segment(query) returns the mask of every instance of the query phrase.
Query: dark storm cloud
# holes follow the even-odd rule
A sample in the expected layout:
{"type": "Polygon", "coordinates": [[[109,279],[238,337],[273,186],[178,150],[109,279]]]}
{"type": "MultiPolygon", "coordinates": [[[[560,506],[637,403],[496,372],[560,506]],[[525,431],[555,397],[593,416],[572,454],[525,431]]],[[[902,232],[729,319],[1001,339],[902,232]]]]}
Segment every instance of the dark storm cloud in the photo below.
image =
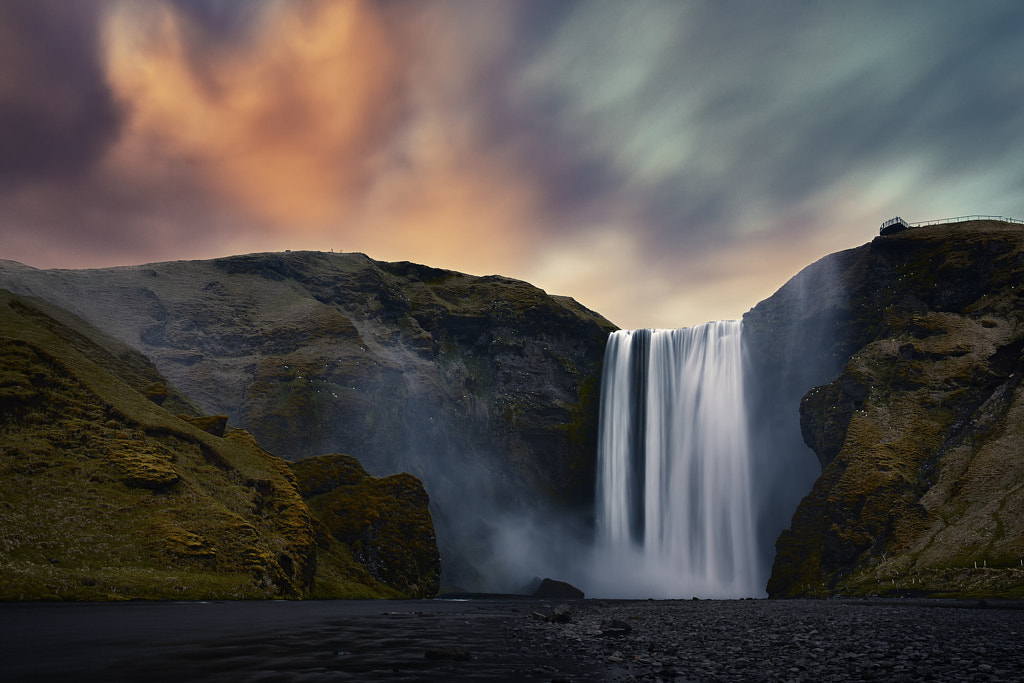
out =
{"type": "MultiPolygon", "coordinates": [[[[477,87],[470,91],[473,107],[478,110],[483,145],[501,148],[523,169],[528,169],[542,189],[543,209],[554,217],[577,210],[595,199],[612,191],[617,180],[600,156],[588,155],[585,144],[565,130],[564,95],[559,89],[524,98],[519,82],[537,58],[537,54],[559,39],[559,33],[584,3],[569,0],[553,3],[543,0],[526,0],[515,4],[516,12],[509,16],[514,23],[515,42],[503,47],[501,53],[487,60],[485,68],[476,77],[477,87]]],[[[563,226],[556,219],[551,227],[556,230],[563,226]]]]}
{"type": "Polygon", "coordinates": [[[121,115],[104,78],[100,48],[99,2],[84,0],[69,3],[58,0],[10,0],[0,4],[0,182],[7,186],[34,179],[74,175],[86,169],[98,159],[117,136],[121,115]]]}
{"type": "Polygon", "coordinates": [[[169,0],[169,5],[174,8],[211,42],[243,40],[266,8],[267,0],[249,0],[242,2],[235,0],[169,0]]]}

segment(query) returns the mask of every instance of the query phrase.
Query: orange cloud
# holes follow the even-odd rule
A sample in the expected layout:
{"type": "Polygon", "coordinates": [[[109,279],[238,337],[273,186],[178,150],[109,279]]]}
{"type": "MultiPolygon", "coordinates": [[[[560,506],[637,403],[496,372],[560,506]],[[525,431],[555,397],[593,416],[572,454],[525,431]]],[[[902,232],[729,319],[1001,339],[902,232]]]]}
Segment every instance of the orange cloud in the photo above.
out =
{"type": "Polygon", "coordinates": [[[530,245],[536,234],[535,198],[532,189],[512,174],[484,163],[469,163],[460,167],[451,160],[436,160],[432,173],[414,178],[403,176],[389,179],[376,190],[359,225],[353,229],[357,247],[383,259],[398,259],[419,261],[436,266],[483,274],[513,273],[538,245],[530,245]]]}
{"type": "Polygon", "coordinates": [[[107,80],[129,112],[128,128],[111,162],[157,181],[171,160],[194,170],[211,189],[254,217],[293,227],[322,228],[358,191],[379,141],[398,112],[399,59],[387,26],[372,5],[354,0],[297,5],[271,5],[248,40],[228,46],[207,45],[190,30],[189,22],[166,6],[125,2],[115,5],[106,20],[107,80]]]}
{"type": "Polygon", "coordinates": [[[106,17],[107,79],[130,114],[126,131],[107,164],[114,172],[157,187],[169,176],[254,220],[257,227],[219,238],[236,249],[266,250],[268,243],[296,248],[360,250],[380,259],[407,259],[476,273],[513,273],[528,256],[539,225],[539,190],[533,178],[487,136],[475,90],[488,60],[499,57],[510,24],[477,11],[464,15],[473,25],[474,59],[467,59],[450,32],[466,30],[428,7],[388,7],[356,0],[272,4],[245,41],[212,46],[169,6],[122,2],[106,17]]]}
{"type": "Polygon", "coordinates": [[[519,277],[543,245],[550,228],[543,206],[545,193],[527,161],[518,156],[515,141],[502,141],[487,132],[487,108],[480,101],[481,94],[496,87],[492,81],[485,87],[513,40],[513,22],[506,16],[514,6],[508,3],[469,3],[458,6],[459,23],[453,23],[449,8],[435,3],[419,5],[405,28],[404,41],[415,56],[408,65],[408,105],[412,115],[382,161],[353,232],[359,243],[381,258],[417,260],[438,266],[479,274],[499,273],[519,277]]]}

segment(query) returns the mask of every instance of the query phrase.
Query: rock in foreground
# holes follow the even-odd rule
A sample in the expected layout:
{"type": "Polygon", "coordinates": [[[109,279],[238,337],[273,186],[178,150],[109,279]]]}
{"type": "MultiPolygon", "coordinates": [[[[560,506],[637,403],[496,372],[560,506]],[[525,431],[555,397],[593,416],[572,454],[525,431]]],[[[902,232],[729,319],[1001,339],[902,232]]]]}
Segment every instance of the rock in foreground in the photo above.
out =
{"type": "Polygon", "coordinates": [[[541,583],[533,594],[533,597],[543,599],[582,599],[586,596],[583,591],[566,582],[545,578],[541,583]]]}

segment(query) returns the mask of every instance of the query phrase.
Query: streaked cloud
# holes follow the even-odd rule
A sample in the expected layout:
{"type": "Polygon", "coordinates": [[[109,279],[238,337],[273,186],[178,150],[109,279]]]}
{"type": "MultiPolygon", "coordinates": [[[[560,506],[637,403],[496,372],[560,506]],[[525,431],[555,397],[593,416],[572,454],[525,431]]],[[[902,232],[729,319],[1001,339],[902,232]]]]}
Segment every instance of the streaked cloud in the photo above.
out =
{"type": "Polygon", "coordinates": [[[1024,5],[990,2],[745,3],[499,0],[402,3],[349,0],[93,1],[11,0],[0,6],[0,254],[39,267],[95,266],[292,248],[363,251],[379,259],[406,259],[478,274],[502,273],[572,296],[625,327],[683,325],[742,314],[802,267],[829,252],[866,242],[891,214],[919,220],[974,212],[1024,216],[1024,5]]]}

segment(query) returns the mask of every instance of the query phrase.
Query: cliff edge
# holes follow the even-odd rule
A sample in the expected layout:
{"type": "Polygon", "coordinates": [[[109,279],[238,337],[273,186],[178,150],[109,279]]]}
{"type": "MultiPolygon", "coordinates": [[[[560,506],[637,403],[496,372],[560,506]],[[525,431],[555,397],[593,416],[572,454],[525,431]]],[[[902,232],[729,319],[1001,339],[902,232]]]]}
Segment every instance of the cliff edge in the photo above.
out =
{"type": "Polygon", "coordinates": [[[1024,228],[989,220],[908,229],[825,259],[808,268],[744,318],[753,332],[752,352],[761,373],[780,386],[832,375],[809,389],[799,403],[800,431],[821,462],[821,475],[795,512],[791,527],[780,535],[768,591],[771,597],[884,594],[1022,597],[1024,588],[1024,391],[1021,387],[1024,338],[1024,228]],[[796,347],[805,352],[804,369],[786,369],[785,357],[796,347]]]}

